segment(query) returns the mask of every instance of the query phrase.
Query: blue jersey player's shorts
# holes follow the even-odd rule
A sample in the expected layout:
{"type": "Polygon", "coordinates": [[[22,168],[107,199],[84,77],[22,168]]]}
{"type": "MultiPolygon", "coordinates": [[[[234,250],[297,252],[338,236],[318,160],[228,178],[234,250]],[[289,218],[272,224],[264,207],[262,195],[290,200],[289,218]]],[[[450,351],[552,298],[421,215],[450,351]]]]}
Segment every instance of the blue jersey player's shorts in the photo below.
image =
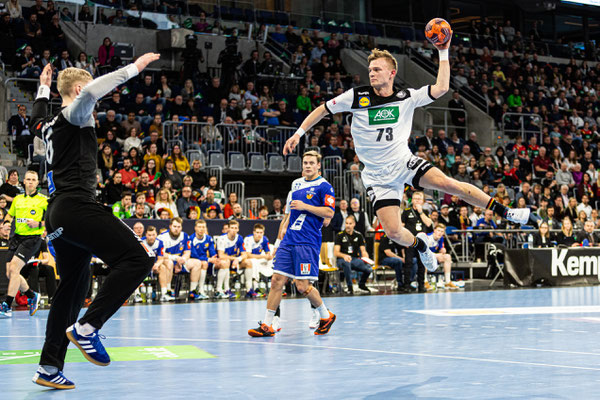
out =
{"type": "Polygon", "coordinates": [[[274,262],[274,272],[292,279],[309,280],[313,281],[318,280],[319,268],[320,248],[313,245],[296,245],[282,244],[276,251],[274,262]]]}

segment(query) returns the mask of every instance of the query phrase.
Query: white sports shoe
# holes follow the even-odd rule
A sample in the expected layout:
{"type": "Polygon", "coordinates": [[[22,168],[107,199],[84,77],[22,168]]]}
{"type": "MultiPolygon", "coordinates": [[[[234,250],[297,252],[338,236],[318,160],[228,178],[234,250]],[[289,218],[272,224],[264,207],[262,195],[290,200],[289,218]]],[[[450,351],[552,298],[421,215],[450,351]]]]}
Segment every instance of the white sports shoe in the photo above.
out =
{"type": "MultiPolygon", "coordinates": [[[[433,272],[437,270],[438,266],[438,262],[436,258],[434,253],[433,253],[428,246],[426,252],[418,252],[422,263],[429,272],[433,272]]],[[[416,235],[416,237],[422,239],[427,245],[428,241],[428,236],[423,232],[421,232],[416,235]]]]}
{"type": "Polygon", "coordinates": [[[165,302],[174,301],[175,299],[174,297],[168,294],[163,294],[165,295],[161,295],[160,300],[160,302],[165,302]]]}
{"type": "Polygon", "coordinates": [[[530,208],[516,208],[514,209],[509,209],[506,216],[506,219],[511,222],[523,225],[528,223],[530,214],[530,208]]]}
{"type": "Polygon", "coordinates": [[[320,322],[320,315],[317,309],[312,309],[312,314],[311,319],[309,323],[309,328],[311,329],[315,329],[319,326],[320,322]]]}
{"type": "Polygon", "coordinates": [[[135,293],[134,298],[134,303],[139,303],[143,302],[143,298],[142,298],[141,294],[137,293],[135,293]]]}
{"type": "Polygon", "coordinates": [[[281,331],[281,326],[280,317],[276,316],[273,319],[272,324],[273,325],[271,325],[274,331],[277,332],[281,331]]]}

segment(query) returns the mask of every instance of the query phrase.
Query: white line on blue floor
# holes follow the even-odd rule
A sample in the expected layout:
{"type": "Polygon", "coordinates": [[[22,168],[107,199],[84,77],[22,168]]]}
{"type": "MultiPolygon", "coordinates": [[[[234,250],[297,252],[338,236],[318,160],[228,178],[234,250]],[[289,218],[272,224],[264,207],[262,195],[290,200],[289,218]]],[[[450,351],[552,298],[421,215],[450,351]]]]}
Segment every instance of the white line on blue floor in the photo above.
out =
{"type": "MultiPolygon", "coordinates": [[[[292,347],[315,349],[336,350],[380,354],[398,355],[429,358],[459,360],[500,364],[506,364],[532,366],[570,369],[596,371],[600,371],[600,368],[585,367],[579,366],[531,362],[507,360],[460,356],[406,352],[369,349],[365,349],[333,346],[311,345],[305,344],[269,342],[258,340],[237,340],[215,339],[187,338],[144,337],[127,337],[111,336],[111,339],[131,340],[142,341],[157,341],[202,342],[244,344],[269,346],[292,347]]],[[[3,335],[0,338],[21,338],[25,337],[34,338],[44,338],[44,336],[37,336],[15,335],[9,336],[3,335]]],[[[525,350],[574,353],[565,351],[524,348],[516,348],[521,350],[525,350]]],[[[600,355],[600,353],[583,353],[581,354],[600,355]]]]}
{"type": "Polygon", "coordinates": [[[576,351],[558,350],[550,349],[528,348],[524,348],[516,347],[515,350],[534,351],[542,352],[563,353],[568,354],[587,355],[600,356],[600,353],[594,352],[580,352],[576,351]]]}

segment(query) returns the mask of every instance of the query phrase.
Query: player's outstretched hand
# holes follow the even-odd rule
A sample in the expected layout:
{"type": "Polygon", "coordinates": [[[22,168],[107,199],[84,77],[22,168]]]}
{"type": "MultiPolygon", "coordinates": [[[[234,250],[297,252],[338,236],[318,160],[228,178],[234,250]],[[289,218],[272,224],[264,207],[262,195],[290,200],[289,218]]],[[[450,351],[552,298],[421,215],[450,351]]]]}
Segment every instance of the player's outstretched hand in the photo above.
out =
{"type": "Polygon", "coordinates": [[[52,64],[48,63],[44,68],[41,74],[40,75],[40,85],[44,85],[49,87],[51,86],[52,78],[52,64]]]}
{"type": "Polygon", "coordinates": [[[298,144],[301,136],[296,133],[286,141],[283,151],[283,154],[286,155],[290,154],[295,148],[298,144]]]}
{"type": "Polygon", "coordinates": [[[160,54],[156,53],[145,53],[145,54],[139,57],[134,63],[138,69],[139,72],[142,72],[150,63],[159,59],[160,58],[160,54]]]}
{"type": "Polygon", "coordinates": [[[450,37],[448,41],[444,44],[434,44],[435,47],[439,50],[444,50],[449,48],[452,38],[453,32],[451,29],[450,33],[450,37]]]}

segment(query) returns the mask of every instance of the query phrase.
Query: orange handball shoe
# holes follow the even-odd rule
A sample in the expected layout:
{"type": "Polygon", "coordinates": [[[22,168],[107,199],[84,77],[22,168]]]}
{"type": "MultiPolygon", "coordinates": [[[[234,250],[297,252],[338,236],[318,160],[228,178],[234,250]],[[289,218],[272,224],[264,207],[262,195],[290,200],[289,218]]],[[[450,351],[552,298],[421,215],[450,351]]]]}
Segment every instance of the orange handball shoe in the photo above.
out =
{"type": "Polygon", "coordinates": [[[252,337],[271,337],[275,335],[275,333],[274,329],[270,326],[264,323],[259,322],[259,327],[255,329],[249,329],[248,334],[252,337]]]}
{"type": "Polygon", "coordinates": [[[335,321],[337,316],[330,311],[329,312],[329,318],[325,319],[320,319],[319,326],[315,331],[314,334],[317,335],[323,335],[328,333],[331,327],[335,321]]]}

